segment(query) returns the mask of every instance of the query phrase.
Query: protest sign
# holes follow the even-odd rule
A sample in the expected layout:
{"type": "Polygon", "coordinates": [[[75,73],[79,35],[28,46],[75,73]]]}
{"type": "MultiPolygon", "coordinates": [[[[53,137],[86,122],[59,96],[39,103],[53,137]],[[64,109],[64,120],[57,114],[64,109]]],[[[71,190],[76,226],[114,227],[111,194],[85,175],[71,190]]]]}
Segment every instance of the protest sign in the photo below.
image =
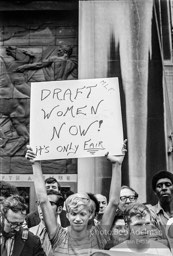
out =
{"type": "Polygon", "coordinates": [[[57,159],[70,158],[89,157],[104,156],[108,151],[112,154],[121,154],[123,139],[122,118],[121,113],[119,89],[118,78],[100,78],[98,79],[93,79],[61,81],[40,82],[32,83],[31,86],[31,98],[30,121],[30,144],[37,155],[37,160],[57,159]]]}

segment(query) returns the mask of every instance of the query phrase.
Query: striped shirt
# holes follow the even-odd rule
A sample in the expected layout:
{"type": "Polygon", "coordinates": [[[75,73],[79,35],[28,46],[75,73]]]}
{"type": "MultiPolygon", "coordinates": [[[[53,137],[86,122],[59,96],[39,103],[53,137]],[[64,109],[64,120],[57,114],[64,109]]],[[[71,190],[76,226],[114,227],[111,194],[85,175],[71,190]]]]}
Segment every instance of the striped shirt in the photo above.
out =
{"type": "Polygon", "coordinates": [[[51,241],[53,249],[54,255],[55,256],[68,256],[66,255],[75,256],[89,256],[92,248],[97,249],[103,249],[108,241],[109,239],[109,235],[104,232],[104,231],[99,224],[98,226],[94,226],[89,230],[88,231],[88,236],[85,237],[81,239],[73,239],[70,235],[70,227],[64,228],[60,227],[59,225],[54,236],[51,241]]]}

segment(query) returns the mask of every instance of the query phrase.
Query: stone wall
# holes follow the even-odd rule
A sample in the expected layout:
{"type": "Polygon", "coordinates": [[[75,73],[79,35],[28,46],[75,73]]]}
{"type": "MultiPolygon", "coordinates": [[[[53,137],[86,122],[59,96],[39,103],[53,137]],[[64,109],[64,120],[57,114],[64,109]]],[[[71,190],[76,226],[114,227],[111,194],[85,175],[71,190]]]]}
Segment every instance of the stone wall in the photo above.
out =
{"type": "MultiPolygon", "coordinates": [[[[0,172],[5,174],[26,173],[32,173],[32,169],[30,164],[24,157],[26,150],[26,146],[29,142],[30,98],[30,82],[54,80],[77,79],[77,69],[78,28],[78,15],[76,10],[62,10],[57,11],[49,10],[36,11],[32,10],[28,11],[23,10],[7,11],[7,10],[0,13],[0,75],[0,155],[1,167],[0,172]],[[57,55],[61,55],[67,45],[72,46],[72,53],[65,61],[57,60],[57,55]],[[38,63],[42,63],[50,60],[51,64],[46,67],[39,68],[38,63]],[[22,69],[23,65],[27,65],[34,64],[34,68],[22,69]]],[[[43,167],[44,173],[64,173],[77,173],[77,163],[76,159],[69,159],[67,160],[60,160],[43,162],[43,167]]]]}

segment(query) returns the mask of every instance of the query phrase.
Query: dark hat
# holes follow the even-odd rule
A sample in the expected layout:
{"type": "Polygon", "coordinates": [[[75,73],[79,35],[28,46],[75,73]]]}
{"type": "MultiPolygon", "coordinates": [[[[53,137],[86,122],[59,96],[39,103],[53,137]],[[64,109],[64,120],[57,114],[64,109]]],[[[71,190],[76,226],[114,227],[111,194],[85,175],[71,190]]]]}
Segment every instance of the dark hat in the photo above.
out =
{"type": "Polygon", "coordinates": [[[160,171],[158,172],[153,176],[152,181],[152,189],[155,191],[157,181],[160,179],[166,178],[170,179],[173,184],[173,173],[166,171],[160,171]]]}

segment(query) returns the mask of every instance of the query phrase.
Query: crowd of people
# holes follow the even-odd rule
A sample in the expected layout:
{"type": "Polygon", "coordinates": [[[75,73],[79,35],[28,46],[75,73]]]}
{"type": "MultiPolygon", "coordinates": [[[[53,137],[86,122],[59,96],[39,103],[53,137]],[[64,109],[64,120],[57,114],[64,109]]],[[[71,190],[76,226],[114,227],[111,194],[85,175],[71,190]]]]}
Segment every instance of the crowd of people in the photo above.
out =
{"type": "Polygon", "coordinates": [[[152,179],[152,188],[158,199],[158,203],[154,205],[139,202],[138,194],[134,189],[127,186],[121,186],[121,168],[126,151],[126,140],[122,150],[122,155],[116,156],[106,155],[107,159],[111,162],[112,168],[112,175],[110,187],[109,200],[103,195],[99,194],[93,194],[89,192],[83,193],[71,193],[65,198],[62,193],[60,184],[57,180],[51,177],[44,180],[40,161],[35,161],[35,154],[30,146],[27,147],[26,157],[32,164],[35,188],[37,197],[37,211],[27,214],[27,206],[23,197],[19,195],[17,188],[4,181],[0,181],[0,234],[1,256],[63,256],[67,255],[76,256],[80,255],[84,256],[91,255],[110,255],[105,252],[113,252],[116,256],[120,252],[132,252],[136,255],[152,255],[169,256],[173,255],[173,174],[166,171],[157,172],[152,179]]]}

